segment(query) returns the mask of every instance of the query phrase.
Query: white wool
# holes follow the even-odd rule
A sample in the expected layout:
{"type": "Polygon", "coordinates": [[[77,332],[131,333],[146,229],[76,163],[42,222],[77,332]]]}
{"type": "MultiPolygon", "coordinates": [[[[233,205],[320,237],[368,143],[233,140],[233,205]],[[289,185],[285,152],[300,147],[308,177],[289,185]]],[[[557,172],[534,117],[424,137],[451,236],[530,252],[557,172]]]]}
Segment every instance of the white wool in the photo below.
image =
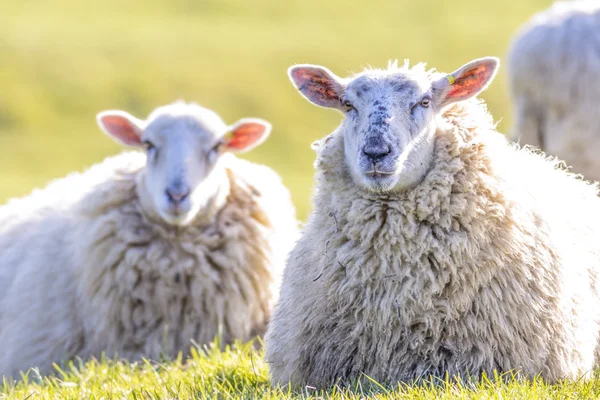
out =
{"type": "Polygon", "coordinates": [[[511,135],[514,141],[539,147],[565,161],[577,173],[582,173],[587,179],[600,180],[600,131],[597,120],[597,111],[600,104],[600,2],[592,0],[567,2],[557,2],[548,9],[535,15],[522,27],[510,46],[508,70],[511,96],[514,108],[515,120],[511,135]]]}
{"type": "Polygon", "coordinates": [[[229,190],[225,203],[211,215],[209,223],[192,223],[188,226],[170,226],[148,217],[141,206],[136,188],[139,174],[144,168],[146,155],[136,152],[125,152],[81,172],[56,181],[24,198],[12,200],[0,210],[0,376],[17,376],[18,372],[36,366],[43,373],[51,372],[53,363],[76,357],[100,356],[102,352],[137,359],[143,357],[155,359],[162,354],[176,356],[178,352],[188,353],[192,340],[201,344],[210,342],[221,332],[225,344],[238,339],[246,341],[264,332],[275,300],[285,257],[296,236],[297,226],[289,193],[273,170],[227,155],[221,158],[227,175],[229,190]]]}
{"type": "Polygon", "coordinates": [[[549,381],[586,376],[598,365],[600,328],[600,200],[597,187],[563,170],[554,159],[511,144],[497,131],[483,103],[474,99],[454,104],[436,116],[435,146],[431,163],[422,181],[406,191],[374,192],[357,185],[344,157],[346,136],[342,126],[317,144],[314,210],[286,264],[280,295],[265,341],[272,383],[298,387],[349,384],[366,376],[385,385],[444,376],[477,377],[486,374],[513,372],[525,377],[540,375],[549,381]]]}

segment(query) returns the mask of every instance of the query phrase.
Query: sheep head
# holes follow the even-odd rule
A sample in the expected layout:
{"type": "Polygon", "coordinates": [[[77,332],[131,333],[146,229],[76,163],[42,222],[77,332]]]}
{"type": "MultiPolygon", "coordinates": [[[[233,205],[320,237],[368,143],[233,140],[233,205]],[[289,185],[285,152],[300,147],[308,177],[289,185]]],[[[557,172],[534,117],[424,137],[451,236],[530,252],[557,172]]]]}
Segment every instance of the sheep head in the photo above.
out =
{"type": "Polygon", "coordinates": [[[123,111],[105,111],[98,114],[97,121],[101,129],[108,135],[124,145],[144,149],[147,155],[147,159],[142,181],[143,188],[142,195],[150,199],[144,199],[165,222],[172,225],[186,225],[200,213],[218,193],[221,184],[225,178],[224,169],[219,162],[221,155],[227,152],[244,152],[258,145],[268,137],[272,126],[264,120],[251,118],[243,119],[228,127],[217,114],[212,111],[197,105],[178,102],[157,109],[145,120],[141,120],[123,111]]]}
{"type": "Polygon", "coordinates": [[[355,182],[370,191],[383,192],[402,190],[413,186],[422,180],[430,166],[434,147],[437,118],[448,104],[472,98],[485,89],[495,76],[499,63],[498,58],[488,57],[472,61],[448,75],[441,75],[432,71],[426,71],[422,63],[410,69],[407,63],[399,68],[393,63],[387,70],[367,70],[349,78],[340,78],[324,67],[312,65],[299,65],[291,67],[288,72],[293,84],[306,99],[319,106],[337,109],[345,114],[339,130],[344,137],[345,162],[355,182]]]}

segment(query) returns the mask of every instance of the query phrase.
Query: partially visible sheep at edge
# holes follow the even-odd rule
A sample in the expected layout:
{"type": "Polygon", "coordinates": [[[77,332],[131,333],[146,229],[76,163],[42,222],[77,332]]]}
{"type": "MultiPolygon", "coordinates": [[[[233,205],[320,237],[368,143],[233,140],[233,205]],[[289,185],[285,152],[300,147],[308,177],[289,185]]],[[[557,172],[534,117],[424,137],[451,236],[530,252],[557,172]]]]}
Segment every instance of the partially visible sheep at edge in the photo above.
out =
{"type": "Polygon", "coordinates": [[[513,41],[509,53],[508,77],[515,119],[510,138],[520,143],[539,147],[546,152],[566,161],[573,171],[593,180],[600,180],[600,127],[597,116],[600,105],[600,1],[586,1],[557,2],[548,9],[535,15],[520,30],[513,41]]]}
{"type": "Polygon", "coordinates": [[[511,143],[497,130],[483,102],[472,98],[489,85],[499,64],[495,57],[475,60],[447,75],[427,70],[421,65],[368,70],[348,78],[340,78],[324,67],[303,64],[290,68],[290,77],[298,91],[312,103],[341,111],[345,115],[339,127],[317,144],[314,210],[287,262],[281,286],[281,293],[264,340],[273,384],[324,387],[336,384],[352,384],[365,376],[383,384],[458,376],[464,378],[512,372],[523,378],[539,375],[548,381],[589,376],[599,360],[600,312],[600,201],[598,187],[558,168],[556,161],[511,143]]]}
{"type": "Polygon", "coordinates": [[[145,148],[145,152],[124,152],[88,169],[56,181],[24,198],[12,200],[0,209],[0,375],[17,377],[19,372],[37,366],[43,374],[52,370],[52,363],[75,357],[99,356],[103,353],[133,359],[188,354],[191,340],[204,345],[220,334],[225,344],[238,340],[246,341],[264,333],[274,304],[285,259],[297,236],[297,221],[289,192],[271,169],[236,158],[232,153],[246,151],[261,143],[270,134],[270,124],[260,119],[244,119],[228,127],[216,113],[197,105],[178,102],[156,109],[145,122],[121,111],[109,111],[98,114],[98,122],[103,131],[127,146],[145,148]]]}

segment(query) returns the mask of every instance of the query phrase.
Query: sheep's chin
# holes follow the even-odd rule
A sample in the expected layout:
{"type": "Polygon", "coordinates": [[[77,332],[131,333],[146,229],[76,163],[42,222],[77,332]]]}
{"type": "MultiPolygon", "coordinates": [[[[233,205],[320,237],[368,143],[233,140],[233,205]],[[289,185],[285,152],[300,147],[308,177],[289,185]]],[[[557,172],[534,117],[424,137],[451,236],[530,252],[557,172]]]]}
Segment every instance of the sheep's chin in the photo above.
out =
{"type": "Polygon", "coordinates": [[[364,174],[361,176],[361,180],[360,184],[368,191],[380,193],[389,192],[394,190],[398,182],[398,178],[397,174],[364,174]]]}
{"type": "Polygon", "coordinates": [[[179,214],[174,214],[162,211],[159,212],[161,218],[166,224],[174,226],[184,226],[189,224],[194,218],[195,214],[190,211],[179,214]]]}

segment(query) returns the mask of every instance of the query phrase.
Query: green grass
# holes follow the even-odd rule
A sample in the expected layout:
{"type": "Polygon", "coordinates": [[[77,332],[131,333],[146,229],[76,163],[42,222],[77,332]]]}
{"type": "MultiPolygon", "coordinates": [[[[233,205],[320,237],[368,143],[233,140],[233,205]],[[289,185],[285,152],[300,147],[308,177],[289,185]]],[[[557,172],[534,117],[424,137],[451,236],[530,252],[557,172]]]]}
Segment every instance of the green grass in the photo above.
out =
{"type": "Polygon", "coordinates": [[[347,388],[337,387],[327,391],[321,391],[308,387],[298,391],[271,387],[268,378],[268,368],[263,359],[263,354],[246,346],[238,346],[222,352],[213,346],[204,350],[193,350],[192,358],[184,362],[180,359],[165,363],[144,362],[130,363],[114,360],[91,361],[84,365],[71,364],[62,368],[57,368],[56,376],[40,378],[33,370],[20,384],[6,383],[4,389],[0,388],[0,399],[189,399],[193,398],[206,399],[333,399],[338,400],[371,398],[378,399],[540,399],[592,399],[600,397],[600,378],[579,382],[569,382],[558,385],[547,385],[540,379],[521,381],[508,377],[485,378],[477,384],[462,384],[450,379],[429,382],[419,386],[400,384],[393,387],[384,387],[365,378],[363,384],[354,384],[347,388]]]}
{"type": "MultiPolygon", "coordinates": [[[[286,69],[295,62],[324,64],[341,76],[367,65],[382,66],[390,59],[425,61],[437,69],[449,71],[474,58],[489,55],[504,57],[513,33],[532,13],[549,5],[552,0],[506,1],[372,0],[363,3],[345,0],[307,0],[300,2],[277,0],[26,0],[20,1],[0,0],[0,202],[23,194],[73,170],[79,170],[119,151],[120,147],[102,134],[95,125],[95,114],[103,109],[121,108],[143,118],[155,107],[180,98],[197,102],[215,110],[230,123],[246,115],[269,119],[275,126],[271,137],[264,145],[247,155],[249,159],[267,164],[281,173],[291,190],[302,220],[309,212],[314,156],[309,143],[332,131],[341,119],[339,113],[314,107],[295,93],[286,76],[286,69]]],[[[510,109],[506,91],[506,70],[502,69],[497,79],[484,95],[503,132],[510,128],[510,109]]]]}

